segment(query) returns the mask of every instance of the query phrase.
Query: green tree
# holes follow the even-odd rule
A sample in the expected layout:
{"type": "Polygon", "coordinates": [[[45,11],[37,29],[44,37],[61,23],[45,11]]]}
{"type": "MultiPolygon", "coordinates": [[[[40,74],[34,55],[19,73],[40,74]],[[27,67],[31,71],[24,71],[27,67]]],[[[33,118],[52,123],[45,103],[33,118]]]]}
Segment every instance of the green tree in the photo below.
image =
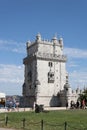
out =
{"type": "Polygon", "coordinates": [[[85,90],[82,92],[83,93],[79,95],[79,99],[82,103],[82,100],[85,100],[87,106],[87,89],[83,89],[85,90]]]}

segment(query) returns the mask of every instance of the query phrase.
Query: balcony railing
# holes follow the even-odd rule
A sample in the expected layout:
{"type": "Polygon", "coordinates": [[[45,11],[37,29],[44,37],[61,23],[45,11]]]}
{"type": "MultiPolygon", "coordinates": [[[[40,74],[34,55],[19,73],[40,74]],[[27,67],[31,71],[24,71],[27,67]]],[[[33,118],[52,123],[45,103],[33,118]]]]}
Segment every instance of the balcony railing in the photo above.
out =
{"type": "Polygon", "coordinates": [[[49,59],[62,61],[66,61],[67,59],[68,58],[64,55],[60,55],[48,53],[45,53],[37,52],[36,55],[37,58],[42,58],[49,59]]]}
{"type": "Polygon", "coordinates": [[[23,59],[23,63],[28,62],[30,58],[31,59],[34,57],[41,59],[48,60],[54,60],[66,62],[67,60],[67,56],[65,55],[60,55],[49,53],[45,53],[38,52],[34,53],[30,55],[29,55],[25,58],[23,59]]]}

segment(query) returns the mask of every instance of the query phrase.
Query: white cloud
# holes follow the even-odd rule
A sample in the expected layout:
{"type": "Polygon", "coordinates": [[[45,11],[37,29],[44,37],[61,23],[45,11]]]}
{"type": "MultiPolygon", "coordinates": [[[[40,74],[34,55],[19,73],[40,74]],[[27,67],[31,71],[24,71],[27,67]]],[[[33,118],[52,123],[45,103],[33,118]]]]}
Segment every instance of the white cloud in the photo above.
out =
{"type": "Polygon", "coordinates": [[[69,80],[72,88],[76,88],[78,86],[81,88],[83,88],[85,84],[86,88],[87,86],[87,70],[84,65],[87,63],[84,64],[83,59],[86,59],[87,57],[87,50],[82,49],[70,48],[66,48],[65,47],[64,52],[67,56],[68,57],[67,68],[69,71],[68,70],[69,76],[69,80]],[[79,64],[80,62],[81,64],[79,64]],[[82,60],[82,63],[81,62],[82,60]]]}
{"type": "Polygon", "coordinates": [[[0,64],[0,82],[13,83],[17,83],[22,84],[23,83],[23,79],[24,73],[23,75],[24,70],[23,66],[12,65],[8,65],[0,64]]]}
{"type": "Polygon", "coordinates": [[[68,61],[67,66],[70,67],[78,67],[79,65],[73,61],[68,61]]]}
{"type": "Polygon", "coordinates": [[[68,57],[73,58],[87,58],[87,50],[74,48],[64,48],[64,52],[68,57]]]}
{"type": "Polygon", "coordinates": [[[24,80],[24,66],[22,65],[19,66],[15,65],[11,65],[7,64],[9,65],[1,64],[0,65],[0,91],[6,93],[8,95],[15,95],[13,94],[18,95],[22,95],[22,87],[24,80]]]}
{"type": "Polygon", "coordinates": [[[13,41],[14,40],[0,40],[0,50],[7,51],[9,51],[19,53],[25,53],[26,49],[25,51],[25,43],[13,41]]]}
{"type": "Polygon", "coordinates": [[[77,70],[79,71],[75,70],[69,73],[69,77],[71,86],[74,88],[76,88],[78,85],[81,89],[82,88],[85,86],[87,87],[87,70],[81,69],[83,70],[77,70]]]}

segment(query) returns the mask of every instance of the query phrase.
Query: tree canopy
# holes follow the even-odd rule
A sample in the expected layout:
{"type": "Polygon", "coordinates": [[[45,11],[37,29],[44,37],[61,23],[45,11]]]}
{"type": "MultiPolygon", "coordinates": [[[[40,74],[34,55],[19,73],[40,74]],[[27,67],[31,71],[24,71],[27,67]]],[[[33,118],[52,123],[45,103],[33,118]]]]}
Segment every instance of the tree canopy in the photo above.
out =
{"type": "Polygon", "coordinates": [[[84,89],[83,93],[81,95],[80,93],[79,99],[80,101],[85,100],[85,101],[87,105],[87,89],[84,89]]]}

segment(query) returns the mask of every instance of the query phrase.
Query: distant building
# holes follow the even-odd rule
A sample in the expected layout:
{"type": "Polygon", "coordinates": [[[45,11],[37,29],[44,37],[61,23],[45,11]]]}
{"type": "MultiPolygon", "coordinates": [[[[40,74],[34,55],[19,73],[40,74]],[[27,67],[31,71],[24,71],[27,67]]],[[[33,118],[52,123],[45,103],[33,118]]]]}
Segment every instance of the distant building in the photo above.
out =
{"type": "Polygon", "coordinates": [[[53,37],[51,41],[46,40],[42,40],[41,36],[39,33],[36,37],[36,40],[33,42],[28,41],[26,44],[27,53],[27,57],[23,59],[23,63],[25,67],[24,77],[23,92],[23,98],[22,100],[23,106],[30,107],[32,107],[35,103],[38,104],[42,104],[45,106],[55,107],[59,106],[61,107],[66,106],[66,103],[68,103],[70,108],[70,104],[72,100],[73,101],[76,102],[78,98],[78,93],[80,93],[79,89],[76,93],[72,92],[72,90],[68,82],[68,74],[66,70],[66,64],[67,58],[63,53],[63,40],[62,38],[58,39],[57,38],[56,36],[53,37]]]}

